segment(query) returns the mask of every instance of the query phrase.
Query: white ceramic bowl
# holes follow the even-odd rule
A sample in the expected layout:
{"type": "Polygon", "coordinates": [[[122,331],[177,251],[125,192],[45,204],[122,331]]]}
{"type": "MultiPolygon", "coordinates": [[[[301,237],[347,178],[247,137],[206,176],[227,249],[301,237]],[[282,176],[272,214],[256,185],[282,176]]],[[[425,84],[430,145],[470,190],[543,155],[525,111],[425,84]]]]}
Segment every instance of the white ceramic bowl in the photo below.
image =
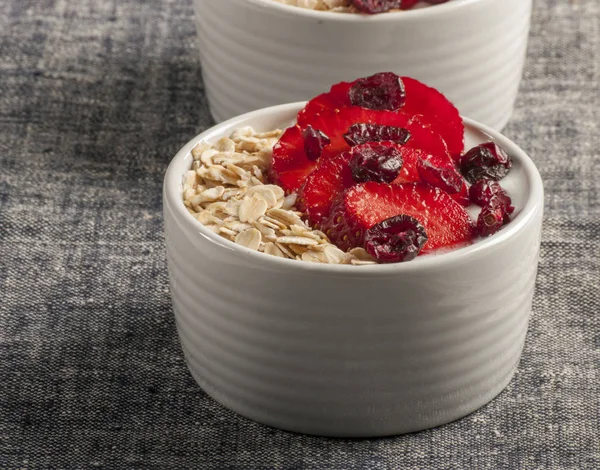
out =
{"type": "Polygon", "coordinates": [[[452,0],[444,4],[403,12],[393,12],[370,16],[308,10],[265,0],[195,0],[198,35],[203,77],[212,114],[217,122],[263,107],[308,99],[329,89],[331,84],[384,71],[391,71],[416,78],[442,91],[458,108],[462,115],[468,116],[495,129],[502,129],[511,116],[522,73],[530,22],[531,0],[452,0]]]}
{"type": "Polygon", "coordinates": [[[191,149],[201,140],[214,141],[243,125],[266,131],[291,124],[303,102],[274,107],[246,114],[219,125],[194,138],[174,157],[164,180],[164,211],[168,262],[173,303],[181,344],[192,375],[206,392],[228,408],[257,421],[288,430],[328,436],[374,436],[398,434],[436,426],[460,418],[490,401],[508,384],[518,364],[528,324],[536,274],[543,207],[543,187],[536,167],[521,149],[501,135],[470,120],[465,120],[467,146],[493,139],[515,159],[512,171],[503,181],[517,208],[512,222],[490,238],[441,255],[422,256],[403,264],[365,266],[323,265],[278,258],[250,250],[223,239],[200,224],[187,212],[182,201],[182,177],[192,164],[191,149]]]}

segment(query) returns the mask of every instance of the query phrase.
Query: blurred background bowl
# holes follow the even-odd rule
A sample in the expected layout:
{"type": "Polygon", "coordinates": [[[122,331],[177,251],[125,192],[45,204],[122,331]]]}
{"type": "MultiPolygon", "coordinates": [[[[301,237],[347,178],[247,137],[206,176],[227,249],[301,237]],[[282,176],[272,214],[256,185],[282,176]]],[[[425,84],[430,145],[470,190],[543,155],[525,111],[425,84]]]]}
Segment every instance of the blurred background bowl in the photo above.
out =
{"type": "Polygon", "coordinates": [[[442,91],[457,107],[462,114],[498,130],[502,129],[511,116],[523,69],[530,22],[531,0],[451,0],[447,3],[403,12],[392,12],[370,16],[366,15],[316,11],[280,4],[271,0],[195,0],[196,16],[202,71],[212,116],[218,122],[249,111],[277,104],[306,100],[328,90],[332,83],[348,81],[382,71],[390,71],[415,78],[442,91]]]}

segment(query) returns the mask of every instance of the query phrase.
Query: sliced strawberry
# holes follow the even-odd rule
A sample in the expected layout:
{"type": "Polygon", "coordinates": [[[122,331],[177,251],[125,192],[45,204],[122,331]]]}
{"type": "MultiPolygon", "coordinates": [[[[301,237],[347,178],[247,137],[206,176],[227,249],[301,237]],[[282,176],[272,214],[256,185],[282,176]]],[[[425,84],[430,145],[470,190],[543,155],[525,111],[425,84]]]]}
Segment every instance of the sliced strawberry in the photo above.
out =
{"type": "Polygon", "coordinates": [[[440,158],[446,158],[449,154],[447,145],[442,136],[430,128],[424,125],[419,121],[412,118],[406,126],[406,127],[411,133],[411,138],[406,144],[416,149],[420,149],[432,155],[440,156],[440,158]]]}
{"type": "Polygon", "coordinates": [[[308,159],[305,152],[305,148],[303,130],[297,125],[287,129],[283,134],[273,149],[271,168],[271,177],[274,183],[278,184],[287,192],[291,192],[296,191],[316,166],[316,162],[308,159]]]}
{"type": "Polygon", "coordinates": [[[324,111],[305,122],[305,126],[310,125],[324,133],[330,138],[331,142],[324,150],[322,156],[336,155],[343,151],[347,150],[349,146],[344,136],[352,125],[359,124],[376,124],[382,126],[390,126],[408,129],[411,135],[406,143],[409,147],[422,149],[427,152],[434,155],[447,155],[448,151],[443,138],[433,130],[425,126],[420,122],[403,113],[387,111],[371,110],[359,107],[344,108],[324,111]]]}
{"type": "MultiPolygon", "coordinates": [[[[349,149],[349,145],[344,137],[352,125],[361,123],[406,128],[410,125],[410,118],[403,114],[394,112],[386,111],[369,110],[361,107],[349,107],[336,110],[336,109],[324,111],[313,118],[310,122],[306,122],[305,125],[310,125],[324,133],[330,138],[331,142],[323,151],[322,157],[332,156],[349,149]]],[[[423,134],[429,130],[423,128],[423,134]]],[[[413,139],[410,137],[409,142],[413,139]]]]}
{"type": "Polygon", "coordinates": [[[304,127],[317,115],[322,112],[351,106],[349,95],[349,91],[352,86],[352,83],[346,82],[340,82],[340,83],[333,85],[329,92],[324,93],[310,100],[305,107],[299,112],[297,120],[298,124],[302,127],[304,127]]]}
{"type": "Polygon", "coordinates": [[[441,168],[451,172],[460,183],[460,190],[449,195],[456,201],[463,206],[467,206],[470,204],[469,189],[466,183],[462,177],[456,170],[454,163],[448,155],[432,155],[419,149],[415,149],[404,147],[402,152],[403,160],[403,165],[399,175],[393,182],[393,184],[399,184],[413,182],[424,182],[444,190],[448,189],[430,179],[423,178],[423,161],[436,168],[441,168]]]}
{"type": "MultiPolygon", "coordinates": [[[[332,201],[346,189],[357,184],[356,176],[353,176],[351,161],[366,148],[378,153],[380,147],[395,149],[397,154],[403,155],[411,153],[413,149],[389,142],[370,142],[352,148],[334,157],[327,159],[320,159],[316,167],[308,177],[299,192],[299,202],[301,210],[305,211],[313,224],[318,224],[328,215],[332,201]]],[[[390,179],[394,178],[393,173],[390,179]]]]}
{"type": "MultiPolygon", "coordinates": [[[[464,149],[464,126],[458,111],[450,101],[439,91],[409,77],[401,77],[406,93],[406,100],[404,105],[399,111],[408,116],[419,115],[421,124],[440,134],[445,141],[454,160],[458,161],[464,149]]],[[[351,89],[358,80],[351,82],[342,82],[333,86],[330,91],[313,98],[298,115],[298,124],[303,127],[312,122],[317,115],[326,111],[352,107],[349,95],[351,89]]]]}
{"type": "Polygon", "coordinates": [[[409,77],[402,77],[406,92],[406,100],[402,112],[409,115],[423,115],[423,121],[427,122],[431,127],[443,137],[454,160],[458,161],[464,149],[464,125],[459,113],[455,106],[440,92],[416,80],[409,77]]]}
{"type": "Polygon", "coordinates": [[[315,170],[310,174],[299,192],[298,202],[301,210],[307,213],[310,222],[315,225],[321,222],[322,219],[329,214],[331,203],[333,199],[346,189],[356,184],[353,178],[349,165],[352,155],[350,152],[344,152],[332,158],[321,160],[315,170]]]}
{"type": "Polygon", "coordinates": [[[444,191],[423,183],[408,183],[397,185],[370,182],[354,186],[344,192],[333,204],[329,216],[323,221],[322,228],[337,246],[344,250],[363,245],[365,231],[381,221],[399,215],[407,215],[415,218],[424,226],[428,239],[423,248],[422,254],[444,247],[450,247],[469,242],[474,237],[474,225],[467,212],[444,191]]]}
{"type": "Polygon", "coordinates": [[[313,130],[322,132],[330,139],[330,143],[324,147],[318,161],[334,157],[350,148],[344,137],[350,127],[355,124],[360,123],[408,128],[411,133],[407,146],[424,146],[433,152],[446,153],[445,144],[441,138],[419,124],[412,124],[408,116],[395,112],[370,110],[358,107],[351,107],[338,110],[330,110],[321,113],[303,127],[297,125],[287,129],[273,149],[271,172],[272,179],[289,192],[296,191],[316,166],[316,162],[310,160],[306,154],[304,130],[311,126],[313,130]]]}

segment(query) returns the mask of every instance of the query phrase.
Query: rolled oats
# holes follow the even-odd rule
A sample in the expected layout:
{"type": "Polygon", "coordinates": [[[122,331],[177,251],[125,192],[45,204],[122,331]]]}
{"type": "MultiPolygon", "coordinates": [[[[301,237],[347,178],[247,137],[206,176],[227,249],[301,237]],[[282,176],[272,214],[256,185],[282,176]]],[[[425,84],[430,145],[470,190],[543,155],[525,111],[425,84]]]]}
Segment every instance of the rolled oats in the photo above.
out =
{"type": "Polygon", "coordinates": [[[235,237],[235,243],[239,244],[253,250],[258,250],[262,240],[261,232],[254,228],[251,228],[239,233],[235,237]]]}
{"type": "Polygon", "coordinates": [[[264,215],[268,208],[268,203],[258,194],[250,195],[246,194],[239,208],[239,217],[241,222],[254,222],[264,215]]]}
{"type": "MultiPolygon", "coordinates": [[[[250,127],[236,129],[229,137],[222,138],[213,145],[202,142],[192,149],[193,162],[192,169],[184,174],[182,192],[185,206],[196,219],[210,230],[240,245],[277,257],[327,264],[374,264],[374,260],[360,247],[345,253],[330,242],[324,233],[307,225],[303,219],[304,214],[296,208],[297,194],[285,195],[284,189],[266,181],[272,149],[283,131],[277,130],[261,133],[256,132],[250,127]]],[[[321,4],[334,4],[337,0],[314,0],[321,4]]]]}

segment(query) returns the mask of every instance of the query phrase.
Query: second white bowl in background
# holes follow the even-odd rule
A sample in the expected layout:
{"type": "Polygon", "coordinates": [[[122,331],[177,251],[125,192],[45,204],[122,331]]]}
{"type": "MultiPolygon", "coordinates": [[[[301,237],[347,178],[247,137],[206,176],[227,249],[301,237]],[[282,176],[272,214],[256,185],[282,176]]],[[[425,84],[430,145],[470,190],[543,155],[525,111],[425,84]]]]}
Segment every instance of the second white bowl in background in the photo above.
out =
{"type": "Polygon", "coordinates": [[[511,115],[522,74],[529,29],[532,0],[453,0],[444,4],[403,12],[390,12],[373,16],[308,10],[267,0],[195,0],[196,15],[202,71],[211,112],[217,122],[263,107],[308,99],[328,89],[330,84],[383,71],[391,71],[418,79],[442,91],[457,107],[462,114],[498,130],[504,127],[511,115]]]}

